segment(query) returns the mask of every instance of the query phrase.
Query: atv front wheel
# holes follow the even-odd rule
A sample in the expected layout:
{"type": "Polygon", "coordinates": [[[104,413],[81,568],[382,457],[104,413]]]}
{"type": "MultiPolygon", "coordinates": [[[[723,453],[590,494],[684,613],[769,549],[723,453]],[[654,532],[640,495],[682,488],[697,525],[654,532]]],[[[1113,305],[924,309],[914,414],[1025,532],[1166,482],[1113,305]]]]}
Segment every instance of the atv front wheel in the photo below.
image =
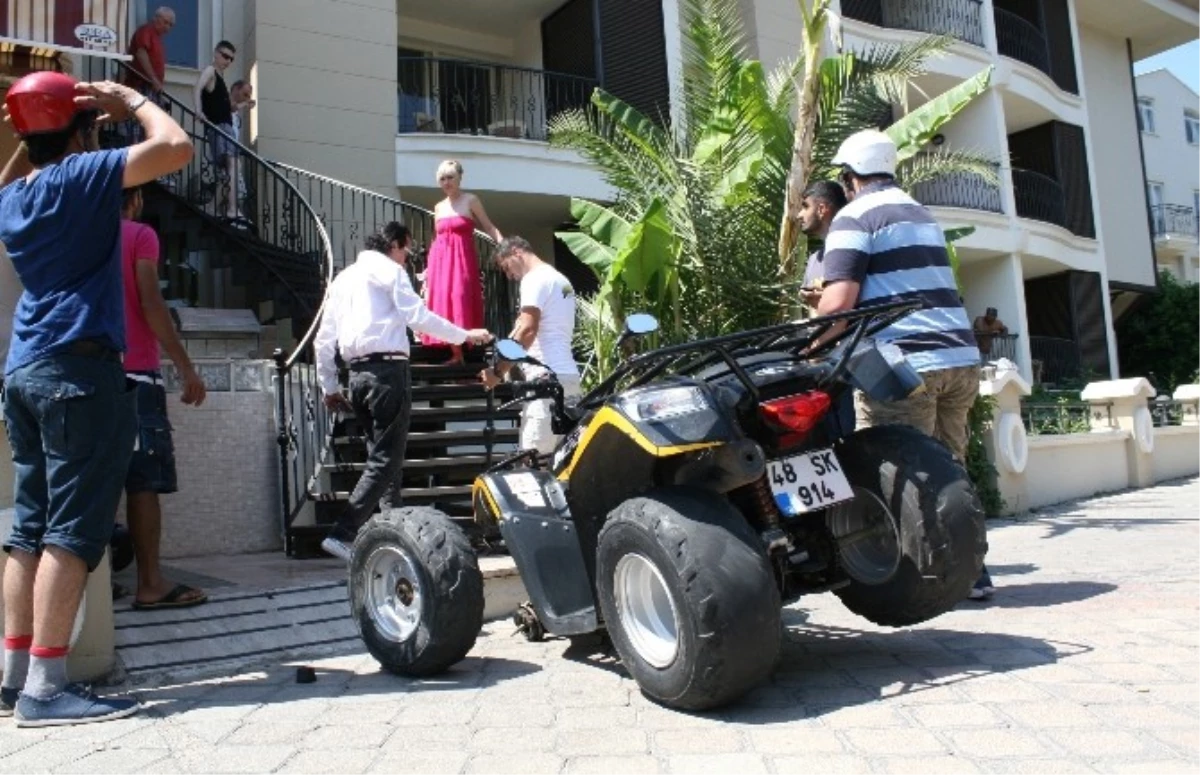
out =
{"type": "Polygon", "coordinates": [[[908,426],[883,426],[857,431],[834,447],[856,498],[828,509],[827,520],[838,546],[839,562],[852,581],[835,592],[851,611],[879,625],[906,626],[922,622],[944,613],[966,598],[980,572],[987,546],[982,508],[967,473],[943,444],[908,426]]]}
{"type": "Polygon", "coordinates": [[[625,501],[612,512],[599,535],[596,568],[599,603],[612,641],[623,663],[646,695],[667,706],[695,710],[711,708],[733,701],[765,680],[776,665],[781,645],[780,595],[756,533],[726,499],[711,492],[671,487],[625,501]]]}
{"type": "Polygon", "coordinates": [[[483,623],[483,581],[476,557],[466,536],[447,516],[429,507],[390,509],[372,518],[360,532],[354,546],[349,577],[349,595],[352,613],[368,651],[388,671],[412,678],[439,674],[462,659],[473,646],[483,623]]]}

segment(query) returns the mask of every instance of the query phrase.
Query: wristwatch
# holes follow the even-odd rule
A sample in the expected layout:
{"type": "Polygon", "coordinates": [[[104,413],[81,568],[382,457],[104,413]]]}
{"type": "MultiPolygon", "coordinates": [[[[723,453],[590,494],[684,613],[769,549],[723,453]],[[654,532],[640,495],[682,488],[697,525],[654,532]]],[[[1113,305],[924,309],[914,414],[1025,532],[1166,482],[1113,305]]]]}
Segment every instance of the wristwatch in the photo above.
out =
{"type": "Polygon", "coordinates": [[[135,105],[129,106],[128,110],[132,114],[137,112],[148,100],[147,96],[142,95],[140,100],[135,105]]]}

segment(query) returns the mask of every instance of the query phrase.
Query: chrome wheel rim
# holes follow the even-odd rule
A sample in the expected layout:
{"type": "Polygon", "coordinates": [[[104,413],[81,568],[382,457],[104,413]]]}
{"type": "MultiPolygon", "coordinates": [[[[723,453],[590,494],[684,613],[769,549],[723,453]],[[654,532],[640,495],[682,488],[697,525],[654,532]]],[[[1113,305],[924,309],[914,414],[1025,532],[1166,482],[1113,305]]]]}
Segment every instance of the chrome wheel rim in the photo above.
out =
{"type": "Polygon", "coordinates": [[[627,554],[618,561],[614,573],[615,602],[622,627],[639,657],[658,670],[669,666],[677,655],[679,644],[679,619],[670,591],[657,567],[647,558],[639,554],[627,554]]]}
{"type": "Polygon", "coordinates": [[[875,585],[886,583],[894,576],[899,567],[902,556],[898,523],[884,502],[870,489],[854,486],[854,499],[836,505],[830,509],[828,518],[830,529],[834,536],[842,566],[854,580],[864,584],[875,585]]]}
{"type": "Polygon", "coordinates": [[[390,545],[376,548],[366,561],[366,611],[377,632],[389,640],[400,643],[408,640],[419,626],[422,614],[423,598],[419,575],[415,564],[409,554],[398,546],[390,545]]]}

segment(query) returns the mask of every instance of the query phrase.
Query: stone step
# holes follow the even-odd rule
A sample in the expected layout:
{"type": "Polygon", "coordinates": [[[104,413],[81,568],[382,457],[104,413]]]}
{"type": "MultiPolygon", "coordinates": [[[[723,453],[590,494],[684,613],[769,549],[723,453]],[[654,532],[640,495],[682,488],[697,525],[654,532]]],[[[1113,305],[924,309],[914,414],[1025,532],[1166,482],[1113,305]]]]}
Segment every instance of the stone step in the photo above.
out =
{"type": "MultiPolygon", "coordinates": [[[[210,588],[208,603],[187,609],[135,610],[129,604],[131,597],[118,602],[114,611],[117,654],[126,672],[138,676],[167,672],[210,669],[225,664],[315,657],[335,651],[348,652],[365,650],[349,612],[345,579],[263,589],[232,586],[210,588]]],[[[525,590],[510,556],[488,556],[479,558],[484,577],[485,621],[507,617],[525,597],[525,590]]]]}

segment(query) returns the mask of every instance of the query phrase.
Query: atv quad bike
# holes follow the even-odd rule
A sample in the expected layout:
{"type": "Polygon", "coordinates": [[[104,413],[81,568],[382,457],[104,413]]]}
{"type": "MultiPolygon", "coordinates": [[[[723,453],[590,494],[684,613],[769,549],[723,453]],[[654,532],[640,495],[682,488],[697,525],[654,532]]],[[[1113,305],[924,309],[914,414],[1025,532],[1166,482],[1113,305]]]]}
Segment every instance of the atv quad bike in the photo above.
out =
{"type": "MultiPolygon", "coordinates": [[[[967,597],[986,552],[982,509],[965,470],[944,445],[912,428],[889,425],[843,434],[830,408],[842,392],[856,387],[881,400],[897,400],[924,388],[920,378],[892,345],[876,343],[873,336],[917,307],[895,303],[656,349],[630,358],[574,406],[566,406],[562,388],[551,378],[515,385],[516,400],[553,398],[554,429],[565,436],[549,459],[521,451],[478,476],[472,494],[476,521],[502,535],[531,599],[515,616],[526,636],[582,636],[606,630],[622,662],[647,696],[667,706],[701,710],[733,701],[768,678],[782,646],[781,605],[802,595],[832,590],[853,611],[878,624],[903,627],[939,616],[967,597]],[[846,329],[811,346],[843,320],[846,329]]],[[[622,340],[654,331],[658,324],[648,315],[631,315],[622,340]]],[[[498,358],[535,363],[516,342],[504,339],[495,346],[498,358]]]]}
{"type": "MultiPolygon", "coordinates": [[[[657,349],[630,359],[574,406],[566,406],[562,387],[552,378],[515,385],[516,400],[552,398],[555,432],[566,434],[549,459],[521,450],[479,476],[472,491],[476,521],[502,535],[531,598],[515,615],[527,637],[586,636],[606,631],[623,663],[647,696],[672,707],[701,710],[733,701],[766,679],[777,661],[781,639],[780,606],[805,594],[832,590],[852,610],[880,625],[911,625],[942,614],[968,595],[986,551],[982,511],[965,471],[942,444],[908,427],[880,427],[844,434],[829,407],[855,385],[879,400],[896,400],[922,388],[920,379],[891,346],[876,344],[871,337],[916,307],[892,304],[657,349]],[[846,330],[812,346],[842,320],[846,330]]],[[[447,517],[431,508],[402,508],[376,515],[358,534],[351,563],[349,589],[352,612],[368,650],[387,670],[409,676],[435,675],[465,657],[483,624],[483,581],[467,536],[447,517]]],[[[632,315],[623,339],[651,333],[658,325],[650,316],[632,315]]],[[[516,342],[499,341],[495,357],[535,363],[516,342]]]]}

